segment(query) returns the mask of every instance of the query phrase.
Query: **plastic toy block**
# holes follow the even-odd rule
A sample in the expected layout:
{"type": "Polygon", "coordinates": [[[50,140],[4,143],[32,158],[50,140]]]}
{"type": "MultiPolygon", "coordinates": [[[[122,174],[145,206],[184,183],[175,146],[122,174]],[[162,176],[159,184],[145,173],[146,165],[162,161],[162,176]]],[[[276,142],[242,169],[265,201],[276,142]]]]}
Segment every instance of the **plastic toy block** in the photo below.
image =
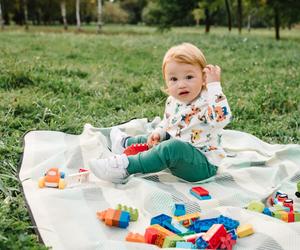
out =
{"type": "Polygon", "coordinates": [[[267,207],[265,207],[263,211],[263,214],[270,216],[273,216],[273,212],[267,207]]]}
{"type": "Polygon", "coordinates": [[[122,211],[120,210],[115,210],[112,220],[112,226],[116,226],[117,227],[119,226],[119,222],[121,214],[122,211]]]}
{"type": "Polygon", "coordinates": [[[265,207],[265,206],[262,202],[258,201],[252,201],[247,205],[247,209],[253,211],[257,212],[262,213],[265,207]]]}
{"type": "Polygon", "coordinates": [[[221,224],[223,224],[225,226],[226,230],[236,229],[239,225],[240,223],[236,220],[234,220],[228,217],[226,217],[222,215],[218,217],[218,222],[216,223],[221,224]]]}
{"type": "MultiPolygon", "coordinates": [[[[130,219],[130,215],[129,213],[125,211],[121,211],[121,213],[119,221],[119,226],[120,228],[124,228],[128,227],[130,219]]],[[[115,210],[118,211],[120,210],[115,210]]]]}
{"type": "Polygon", "coordinates": [[[189,228],[197,233],[204,232],[208,231],[211,227],[213,224],[217,224],[218,222],[218,218],[212,218],[210,219],[196,220],[192,226],[190,227],[189,228]]]}
{"type": "Polygon", "coordinates": [[[110,208],[106,210],[105,219],[105,221],[104,221],[106,225],[111,226],[113,226],[113,218],[116,210],[110,208]]]}
{"type": "Polygon", "coordinates": [[[288,222],[294,222],[295,221],[294,216],[294,212],[289,212],[288,215],[288,222]]]}
{"type": "Polygon", "coordinates": [[[184,234],[190,231],[188,230],[190,229],[188,229],[182,225],[178,222],[172,222],[173,227],[177,229],[180,233],[178,234],[184,234]]]}
{"type": "Polygon", "coordinates": [[[145,240],[145,242],[150,244],[154,244],[158,235],[159,235],[159,231],[158,230],[154,228],[148,227],[145,232],[144,236],[145,240]]]}
{"type": "Polygon", "coordinates": [[[300,220],[300,212],[298,211],[296,211],[292,212],[294,213],[294,220],[295,222],[299,222],[300,220]]]}
{"type": "Polygon", "coordinates": [[[98,211],[96,214],[98,219],[104,221],[105,219],[106,211],[100,211],[102,212],[98,211]]]}
{"type": "Polygon", "coordinates": [[[236,231],[237,230],[233,229],[226,232],[229,234],[230,234],[232,239],[235,240],[237,239],[237,236],[236,231]]]}
{"type": "Polygon", "coordinates": [[[284,199],[283,206],[283,207],[287,207],[289,210],[289,212],[292,212],[294,209],[293,204],[293,200],[291,199],[286,199],[285,201],[284,199]]]}
{"type": "Polygon", "coordinates": [[[135,233],[129,232],[125,239],[126,241],[133,242],[145,243],[145,240],[144,235],[138,234],[140,233],[135,233]]]}
{"type": "Polygon", "coordinates": [[[192,249],[196,249],[196,247],[193,243],[189,242],[176,242],[176,248],[192,249]]]}
{"type": "Polygon", "coordinates": [[[194,234],[182,237],[186,240],[184,241],[190,242],[194,244],[195,244],[195,243],[197,239],[198,238],[203,236],[205,234],[203,233],[196,233],[198,234],[194,234]]]}
{"type": "Polygon", "coordinates": [[[129,207],[125,205],[119,204],[118,204],[116,208],[118,210],[126,211],[130,213],[130,220],[133,221],[137,221],[138,217],[138,209],[136,208],[129,207]]]}
{"type": "Polygon", "coordinates": [[[131,155],[135,155],[141,152],[146,151],[149,149],[148,145],[146,144],[133,144],[129,146],[122,152],[128,156],[131,155]]]}
{"type": "Polygon", "coordinates": [[[233,246],[234,245],[236,244],[236,240],[232,239],[231,235],[229,234],[228,234],[225,236],[220,238],[221,243],[219,247],[221,249],[232,250],[233,246]]]}
{"type": "Polygon", "coordinates": [[[172,248],[176,246],[176,242],[184,242],[184,239],[181,237],[177,235],[172,235],[174,236],[167,236],[164,240],[162,247],[165,248],[172,248]]]}
{"type": "Polygon", "coordinates": [[[180,222],[188,220],[196,219],[200,218],[200,214],[199,212],[195,212],[197,213],[182,215],[184,216],[176,216],[172,217],[177,221],[180,222]]]}
{"type": "Polygon", "coordinates": [[[197,186],[198,187],[194,187],[190,189],[190,191],[198,195],[203,196],[208,196],[209,194],[209,192],[205,189],[203,187],[197,186]]]}
{"type": "Polygon", "coordinates": [[[201,237],[203,236],[199,237],[196,241],[196,246],[201,249],[206,249],[208,247],[208,243],[201,237]]]}
{"type": "Polygon", "coordinates": [[[158,247],[163,247],[164,242],[166,237],[166,235],[162,234],[158,234],[158,235],[155,241],[155,245],[160,246],[158,247]]]}
{"type": "Polygon", "coordinates": [[[190,193],[198,199],[203,200],[207,200],[211,199],[211,196],[209,195],[202,196],[190,190],[190,193]]]}
{"type": "Polygon", "coordinates": [[[239,226],[237,229],[237,234],[239,238],[245,237],[250,235],[254,233],[254,232],[253,228],[251,224],[244,224],[246,225],[239,226]]]}
{"type": "Polygon", "coordinates": [[[186,212],[185,205],[183,204],[175,204],[173,208],[173,215],[176,216],[181,216],[186,214],[186,212]]]}
{"type": "Polygon", "coordinates": [[[173,226],[174,225],[166,221],[164,221],[162,226],[172,232],[176,234],[180,234],[181,232],[181,231],[177,229],[177,228],[173,226]]]}
{"type": "Polygon", "coordinates": [[[161,214],[157,216],[156,216],[151,219],[150,225],[158,224],[162,226],[163,226],[163,223],[166,222],[171,223],[172,219],[173,218],[165,214],[161,214]]]}
{"type": "Polygon", "coordinates": [[[225,237],[227,234],[226,230],[223,224],[214,224],[202,237],[208,244],[209,247],[215,249],[217,249],[221,242],[220,238],[223,237],[225,237]]]}
{"type": "Polygon", "coordinates": [[[158,224],[153,224],[155,225],[151,225],[150,228],[154,228],[155,229],[159,232],[165,234],[166,236],[170,236],[175,235],[174,233],[170,231],[158,224]]]}

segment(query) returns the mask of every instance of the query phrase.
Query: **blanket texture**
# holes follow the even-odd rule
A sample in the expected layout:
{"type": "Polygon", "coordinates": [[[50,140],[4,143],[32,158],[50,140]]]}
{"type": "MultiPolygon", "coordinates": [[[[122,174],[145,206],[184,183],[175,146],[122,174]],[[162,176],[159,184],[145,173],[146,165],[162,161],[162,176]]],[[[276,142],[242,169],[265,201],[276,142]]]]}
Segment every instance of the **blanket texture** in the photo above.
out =
{"type": "MultiPolygon", "coordinates": [[[[86,166],[89,159],[96,157],[106,157],[112,154],[109,149],[111,143],[109,137],[110,128],[96,128],[86,123],[81,135],[72,135],[60,132],[48,131],[34,131],[27,133],[24,139],[24,147],[23,158],[19,174],[27,204],[38,233],[45,245],[58,249],[107,249],[111,250],[132,249],[159,249],[153,245],[126,242],[124,239],[129,231],[144,233],[147,226],[149,226],[151,217],[164,213],[171,215],[174,203],[185,203],[188,214],[201,210],[202,218],[216,217],[221,214],[239,220],[241,224],[251,223],[256,233],[246,238],[238,239],[235,249],[299,249],[300,243],[300,222],[289,223],[261,214],[243,209],[251,200],[260,200],[264,202],[274,192],[279,189],[285,192],[294,200],[295,208],[300,210],[300,199],[295,198],[296,182],[300,180],[300,145],[270,145],[249,134],[231,130],[224,130],[223,137],[223,146],[232,157],[227,157],[223,162],[216,176],[198,183],[210,192],[212,199],[201,201],[190,194],[189,189],[196,183],[189,183],[173,176],[166,171],[153,174],[134,176],[126,185],[118,185],[102,181],[91,175],[89,183],[61,190],[50,188],[38,189],[38,179],[51,167],[58,167],[67,174],[77,173],[78,169],[86,166]],[[112,228],[106,226],[96,218],[96,212],[110,208],[115,208],[119,203],[138,208],[139,212],[139,218],[137,222],[130,222],[128,229],[112,228]]],[[[134,135],[147,133],[154,129],[159,120],[157,117],[151,124],[145,119],[136,119],[118,126],[124,129],[126,133],[134,135]]]]}

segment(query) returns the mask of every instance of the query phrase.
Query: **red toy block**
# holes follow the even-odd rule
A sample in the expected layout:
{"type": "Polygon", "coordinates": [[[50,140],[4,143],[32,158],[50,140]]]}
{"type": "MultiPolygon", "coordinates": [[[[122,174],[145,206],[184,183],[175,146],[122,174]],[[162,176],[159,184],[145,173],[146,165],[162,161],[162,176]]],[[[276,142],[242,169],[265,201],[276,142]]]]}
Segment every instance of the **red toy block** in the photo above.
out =
{"type": "Polygon", "coordinates": [[[221,244],[219,248],[221,249],[232,250],[233,246],[234,245],[236,244],[236,240],[232,239],[231,235],[229,234],[228,234],[224,237],[220,237],[221,244]]]}
{"type": "Polygon", "coordinates": [[[145,243],[145,239],[143,235],[136,233],[129,232],[125,239],[126,241],[133,242],[145,243]]]}
{"type": "Polygon", "coordinates": [[[145,232],[144,239],[145,237],[145,242],[151,244],[155,244],[156,239],[159,234],[159,231],[158,230],[154,228],[148,227],[145,232]]]}
{"type": "Polygon", "coordinates": [[[191,188],[191,191],[197,194],[197,195],[204,196],[208,196],[209,194],[209,192],[205,189],[199,186],[191,188]]]}
{"type": "Polygon", "coordinates": [[[166,235],[162,233],[158,234],[158,235],[155,241],[155,245],[159,246],[161,248],[163,245],[164,241],[166,237],[166,235]]]}
{"type": "Polygon", "coordinates": [[[290,211],[292,212],[288,212],[288,222],[295,222],[294,213],[294,211],[290,211]]]}
{"type": "Polygon", "coordinates": [[[150,148],[148,146],[145,142],[144,144],[133,144],[129,146],[124,150],[124,154],[128,155],[127,156],[131,155],[135,155],[141,152],[146,151],[150,148]]]}
{"type": "Polygon", "coordinates": [[[226,237],[227,233],[225,228],[223,224],[214,224],[202,237],[208,244],[210,248],[217,249],[219,246],[221,242],[221,237],[226,237]]]}

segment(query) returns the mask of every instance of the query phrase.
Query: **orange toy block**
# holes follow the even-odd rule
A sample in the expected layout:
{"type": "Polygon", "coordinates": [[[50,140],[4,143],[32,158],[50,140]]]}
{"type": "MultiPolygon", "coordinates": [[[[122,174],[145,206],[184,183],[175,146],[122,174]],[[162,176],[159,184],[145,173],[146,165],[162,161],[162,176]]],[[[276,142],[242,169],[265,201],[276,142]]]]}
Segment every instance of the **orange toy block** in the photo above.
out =
{"type": "Polygon", "coordinates": [[[120,210],[114,210],[114,213],[112,221],[112,225],[118,227],[119,225],[120,216],[122,211],[120,210]]]}
{"type": "Polygon", "coordinates": [[[160,233],[157,237],[155,241],[155,245],[159,246],[161,248],[163,245],[164,241],[166,237],[166,235],[162,233],[160,233]]]}
{"type": "Polygon", "coordinates": [[[104,221],[105,219],[106,211],[100,211],[102,212],[97,212],[96,214],[98,219],[104,221]]]}
{"type": "Polygon", "coordinates": [[[157,230],[163,234],[165,234],[167,236],[171,236],[176,234],[172,232],[157,224],[153,224],[155,225],[151,225],[150,228],[153,228],[157,230]]]}
{"type": "Polygon", "coordinates": [[[105,220],[105,224],[109,226],[113,226],[113,220],[115,212],[115,210],[110,208],[106,210],[105,220]]]}
{"type": "Polygon", "coordinates": [[[144,236],[138,233],[135,233],[129,232],[125,239],[126,241],[133,242],[145,243],[145,239],[144,236]]]}
{"type": "Polygon", "coordinates": [[[155,244],[156,239],[159,233],[159,231],[158,230],[154,228],[148,227],[145,232],[144,238],[145,236],[145,242],[151,244],[155,244]]]}

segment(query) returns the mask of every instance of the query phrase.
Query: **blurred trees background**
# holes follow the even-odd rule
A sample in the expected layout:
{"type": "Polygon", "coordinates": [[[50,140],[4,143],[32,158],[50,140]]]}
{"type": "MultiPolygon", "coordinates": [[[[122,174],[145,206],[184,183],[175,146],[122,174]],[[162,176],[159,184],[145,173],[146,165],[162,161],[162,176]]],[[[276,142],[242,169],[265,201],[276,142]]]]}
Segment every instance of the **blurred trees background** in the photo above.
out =
{"type": "Polygon", "coordinates": [[[96,23],[100,33],[102,25],[108,23],[131,24],[142,24],[156,26],[162,29],[167,29],[173,26],[205,25],[206,32],[210,32],[211,26],[227,26],[229,31],[236,26],[241,33],[243,27],[247,27],[248,31],[253,27],[275,27],[276,34],[276,38],[279,39],[279,31],[280,27],[290,29],[300,21],[300,0],[187,0],[0,0],[0,26],[13,24],[22,25],[28,29],[28,25],[63,25],[64,29],[68,29],[68,25],[76,25],[79,31],[82,24],[86,25],[96,23]]]}

